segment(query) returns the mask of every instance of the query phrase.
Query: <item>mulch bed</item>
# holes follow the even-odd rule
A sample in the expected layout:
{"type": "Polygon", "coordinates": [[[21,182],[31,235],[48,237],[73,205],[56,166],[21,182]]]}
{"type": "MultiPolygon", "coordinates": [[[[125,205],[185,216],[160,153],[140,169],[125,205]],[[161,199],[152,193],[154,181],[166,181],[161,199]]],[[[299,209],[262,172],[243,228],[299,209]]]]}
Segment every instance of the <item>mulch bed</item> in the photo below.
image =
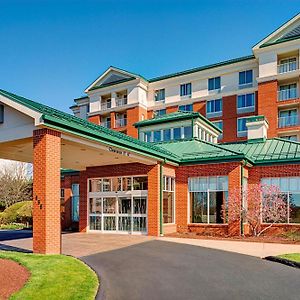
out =
{"type": "Polygon", "coordinates": [[[300,244],[300,240],[294,240],[290,239],[280,236],[262,236],[258,237],[246,236],[227,237],[223,237],[206,235],[202,235],[195,233],[190,232],[188,233],[173,233],[164,235],[164,236],[169,237],[181,238],[202,239],[220,240],[235,241],[255,242],[264,243],[272,243],[291,244],[300,244]]]}
{"type": "Polygon", "coordinates": [[[11,295],[21,289],[27,281],[30,276],[30,272],[24,267],[19,264],[18,263],[11,260],[4,259],[0,259],[0,300],[4,300],[8,299],[11,295]]]}

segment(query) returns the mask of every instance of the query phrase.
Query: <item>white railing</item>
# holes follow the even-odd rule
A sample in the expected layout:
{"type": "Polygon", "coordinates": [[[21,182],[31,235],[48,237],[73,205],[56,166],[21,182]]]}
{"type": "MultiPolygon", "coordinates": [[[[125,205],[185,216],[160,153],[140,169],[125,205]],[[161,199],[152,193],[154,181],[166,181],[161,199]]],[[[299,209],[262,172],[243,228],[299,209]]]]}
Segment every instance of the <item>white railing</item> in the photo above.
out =
{"type": "Polygon", "coordinates": [[[116,98],[116,106],[122,106],[127,104],[127,98],[116,98]]]}
{"type": "Polygon", "coordinates": [[[278,73],[281,74],[294,71],[298,69],[297,62],[295,61],[291,62],[289,62],[281,64],[278,65],[278,73]]]}
{"type": "Polygon", "coordinates": [[[115,123],[116,127],[116,128],[123,127],[127,125],[127,119],[125,118],[121,119],[116,119],[115,123]]]}
{"type": "Polygon", "coordinates": [[[295,126],[299,125],[299,119],[298,115],[294,115],[292,116],[279,117],[278,120],[278,127],[281,128],[295,126]]]}
{"type": "Polygon", "coordinates": [[[101,104],[101,110],[107,110],[111,108],[112,108],[111,102],[104,102],[102,103],[101,104]]]}
{"type": "Polygon", "coordinates": [[[103,121],[105,122],[101,122],[101,126],[108,128],[111,128],[111,121],[103,121]]]}
{"type": "Polygon", "coordinates": [[[278,91],[278,100],[282,101],[285,100],[293,99],[298,98],[298,89],[296,88],[290,88],[292,89],[287,89],[278,91]]]}

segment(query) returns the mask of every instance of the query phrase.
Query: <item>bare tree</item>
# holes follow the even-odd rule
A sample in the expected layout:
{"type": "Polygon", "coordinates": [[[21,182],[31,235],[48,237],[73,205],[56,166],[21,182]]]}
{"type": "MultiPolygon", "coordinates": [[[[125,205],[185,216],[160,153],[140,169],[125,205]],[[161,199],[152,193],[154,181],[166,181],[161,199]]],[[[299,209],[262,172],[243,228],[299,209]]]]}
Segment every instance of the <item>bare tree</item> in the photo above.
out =
{"type": "Polygon", "coordinates": [[[28,164],[23,163],[19,162],[11,162],[8,164],[3,164],[0,169],[0,201],[4,207],[8,207],[16,202],[32,200],[32,179],[29,173],[30,171],[28,164]]]}

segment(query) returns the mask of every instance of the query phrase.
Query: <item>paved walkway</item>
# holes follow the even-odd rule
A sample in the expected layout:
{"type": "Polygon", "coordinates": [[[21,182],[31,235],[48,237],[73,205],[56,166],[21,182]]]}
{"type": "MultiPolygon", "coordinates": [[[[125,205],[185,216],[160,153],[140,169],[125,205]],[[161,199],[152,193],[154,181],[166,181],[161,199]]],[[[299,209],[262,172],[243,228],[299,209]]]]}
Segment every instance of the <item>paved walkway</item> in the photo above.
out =
{"type": "Polygon", "coordinates": [[[269,243],[250,242],[238,241],[215,240],[207,239],[201,239],[175,238],[165,237],[161,237],[160,240],[170,242],[191,245],[220,250],[238,253],[263,258],[269,256],[275,256],[280,254],[295,253],[300,253],[300,245],[287,244],[269,243]]]}

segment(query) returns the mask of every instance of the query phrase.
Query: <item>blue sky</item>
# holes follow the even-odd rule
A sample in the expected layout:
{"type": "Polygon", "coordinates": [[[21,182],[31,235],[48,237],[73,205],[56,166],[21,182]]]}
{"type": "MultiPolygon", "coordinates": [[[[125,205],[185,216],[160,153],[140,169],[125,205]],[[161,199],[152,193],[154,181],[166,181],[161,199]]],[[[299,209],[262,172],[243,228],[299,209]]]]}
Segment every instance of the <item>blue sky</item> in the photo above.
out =
{"type": "Polygon", "coordinates": [[[237,57],[251,54],[251,47],[262,38],[299,12],[299,1],[285,0],[283,8],[282,0],[222,1],[164,0],[142,1],[117,0],[91,1],[41,0],[37,1],[25,0],[0,0],[0,88],[28,97],[66,111],[76,97],[82,96],[84,89],[108,67],[112,65],[140,74],[148,78],[237,57]]]}

